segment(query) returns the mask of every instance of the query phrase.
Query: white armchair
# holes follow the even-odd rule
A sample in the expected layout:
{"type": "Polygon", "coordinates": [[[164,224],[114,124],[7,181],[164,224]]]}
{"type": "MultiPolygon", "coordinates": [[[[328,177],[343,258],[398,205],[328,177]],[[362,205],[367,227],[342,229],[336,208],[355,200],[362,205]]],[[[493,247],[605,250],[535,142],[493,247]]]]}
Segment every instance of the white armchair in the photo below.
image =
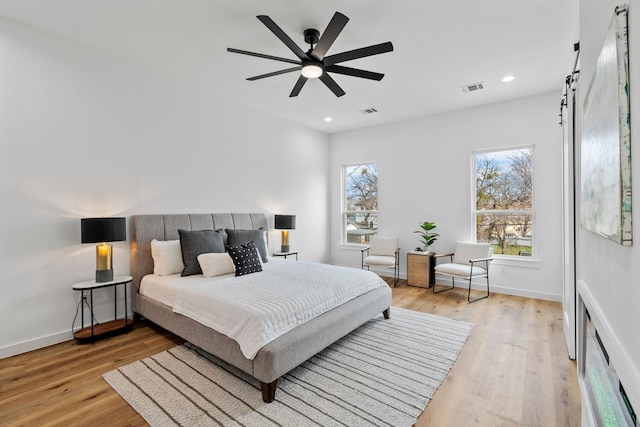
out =
{"type": "Polygon", "coordinates": [[[453,286],[437,291],[434,283],[433,290],[434,293],[444,292],[455,288],[455,278],[468,280],[468,302],[471,303],[489,296],[489,265],[492,258],[492,249],[490,243],[469,243],[457,242],[455,251],[452,253],[437,255],[434,258],[446,257],[450,257],[450,263],[435,264],[435,273],[452,277],[453,286]],[[486,278],[487,291],[486,295],[470,300],[471,283],[473,278],[486,278]]]}
{"type": "Polygon", "coordinates": [[[398,236],[392,236],[386,237],[380,236],[371,236],[369,246],[361,250],[362,269],[373,267],[386,267],[394,269],[394,288],[399,280],[399,257],[400,249],[398,246],[398,236]]]}

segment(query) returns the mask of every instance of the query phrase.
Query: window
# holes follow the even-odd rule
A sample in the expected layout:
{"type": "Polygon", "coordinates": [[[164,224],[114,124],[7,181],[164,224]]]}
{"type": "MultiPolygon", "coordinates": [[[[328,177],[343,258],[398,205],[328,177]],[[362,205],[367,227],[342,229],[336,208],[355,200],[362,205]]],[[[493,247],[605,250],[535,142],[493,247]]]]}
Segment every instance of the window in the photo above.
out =
{"type": "Polygon", "coordinates": [[[474,221],[476,242],[488,242],[492,244],[494,254],[513,256],[532,256],[533,252],[534,213],[533,206],[533,147],[527,148],[478,152],[474,153],[475,191],[474,221]]]}
{"type": "Polygon", "coordinates": [[[344,165],[342,170],[343,182],[343,243],[365,244],[369,242],[369,238],[377,233],[378,213],[378,163],[359,163],[361,164],[344,165]]]}

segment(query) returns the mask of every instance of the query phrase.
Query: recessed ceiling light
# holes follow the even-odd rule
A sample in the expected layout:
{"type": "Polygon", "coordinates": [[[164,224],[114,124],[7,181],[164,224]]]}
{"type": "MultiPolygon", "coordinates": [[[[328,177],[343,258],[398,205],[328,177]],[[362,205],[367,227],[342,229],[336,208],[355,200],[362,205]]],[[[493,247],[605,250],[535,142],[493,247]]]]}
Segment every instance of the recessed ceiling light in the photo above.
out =
{"type": "Polygon", "coordinates": [[[324,120],[326,122],[331,122],[332,120],[332,118],[330,117],[325,117],[324,120]]]}
{"type": "Polygon", "coordinates": [[[502,80],[502,82],[510,82],[514,80],[515,79],[514,76],[508,75],[509,76],[505,76],[502,80]]]}

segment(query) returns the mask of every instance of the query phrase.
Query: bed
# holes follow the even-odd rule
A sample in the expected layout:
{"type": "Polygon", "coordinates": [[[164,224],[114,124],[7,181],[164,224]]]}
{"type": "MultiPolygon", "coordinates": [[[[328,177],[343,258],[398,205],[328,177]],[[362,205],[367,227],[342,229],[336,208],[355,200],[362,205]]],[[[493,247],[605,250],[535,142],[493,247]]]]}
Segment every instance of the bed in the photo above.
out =
{"type": "MultiPolygon", "coordinates": [[[[215,213],[202,214],[135,215],[130,218],[132,294],[132,309],[136,317],[142,316],[254,377],[259,381],[263,400],[268,403],[274,401],[278,378],[380,313],[388,319],[391,302],[391,290],[387,285],[366,292],[299,325],[261,347],[252,359],[245,357],[237,341],[189,317],[176,313],[171,306],[140,293],[140,284],[145,275],[153,274],[154,266],[151,250],[152,239],[163,241],[180,239],[178,230],[215,230],[222,229],[251,230],[268,229],[266,214],[258,213],[215,213]]],[[[296,262],[288,260],[282,263],[296,262]]]]}

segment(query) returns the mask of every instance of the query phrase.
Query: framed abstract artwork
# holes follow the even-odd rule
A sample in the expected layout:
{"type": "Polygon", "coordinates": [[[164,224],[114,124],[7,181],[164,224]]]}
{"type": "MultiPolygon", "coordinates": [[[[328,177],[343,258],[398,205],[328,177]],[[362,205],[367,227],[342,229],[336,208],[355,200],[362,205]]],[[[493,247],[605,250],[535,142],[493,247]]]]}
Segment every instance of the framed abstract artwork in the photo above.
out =
{"type": "Polygon", "coordinates": [[[630,112],[627,26],[627,5],[621,5],[616,8],[595,66],[595,70],[586,93],[583,109],[584,113],[581,142],[581,194],[580,213],[582,227],[625,246],[632,246],[632,213],[630,112]]]}

